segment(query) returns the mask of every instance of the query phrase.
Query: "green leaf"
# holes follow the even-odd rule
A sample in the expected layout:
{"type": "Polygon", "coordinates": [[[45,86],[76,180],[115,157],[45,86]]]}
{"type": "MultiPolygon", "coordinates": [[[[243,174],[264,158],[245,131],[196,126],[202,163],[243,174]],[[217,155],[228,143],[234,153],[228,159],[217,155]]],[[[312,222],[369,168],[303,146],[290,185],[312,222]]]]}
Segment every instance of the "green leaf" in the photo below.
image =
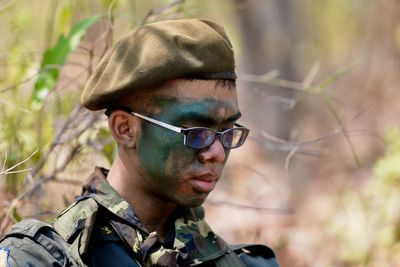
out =
{"type": "Polygon", "coordinates": [[[67,32],[68,27],[71,25],[71,21],[73,13],[73,4],[71,3],[66,3],[66,5],[59,9],[59,11],[56,17],[56,29],[60,32],[67,32]]]}
{"type": "Polygon", "coordinates": [[[81,38],[86,32],[87,29],[99,19],[99,16],[95,16],[82,20],[78,22],[72,27],[69,36],[70,41],[71,39],[71,45],[73,46],[73,50],[78,45],[81,38]]]}
{"type": "Polygon", "coordinates": [[[103,146],[103,154],[111,165],[115,157],[115,155],[117,151],[117,146],[113,143],[108,143],[103,146]]]}
{"type": "Polygon", "coordinates": [[[14,207],[12,211],[12,215],[15,221],[18,222],[22,220],[22,216],[18,213],[17,209],[14,207]]]}
{"type": "Polygon", "coordinates": [[[69,33],[65,38],[64,34],[60,36],[56,44],[52,47],[46,50],[43,57],[41,65],[41,69],[34,86],[34,89],[30,104],[32,109],[40,109],[43,99],[51,92],[58,81],[60,70],[64,64],[70,52],[74,50],[79,44],[80,40],[90,26],[98,20],[100,16],[94,16],[80,21],[73,25],[69,33]]]}

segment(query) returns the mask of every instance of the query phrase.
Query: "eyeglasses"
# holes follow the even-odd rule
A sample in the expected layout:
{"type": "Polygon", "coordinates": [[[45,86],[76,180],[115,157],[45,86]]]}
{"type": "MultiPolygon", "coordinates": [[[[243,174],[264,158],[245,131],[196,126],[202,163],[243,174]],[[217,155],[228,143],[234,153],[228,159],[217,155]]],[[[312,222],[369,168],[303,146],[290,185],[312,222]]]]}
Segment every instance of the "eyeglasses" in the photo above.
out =
{"type": "Polygon", "coordinates": [[[171,125],[148,117],[134,112],[129,112],[132,114],[142,119],[165,128],[176,132],[184,134],[184,142],[185,146],[195,149],[201,149],[206,148],[212,145],[217,137],[219,138],[223,147],[227,149],[231,149],[239,147],[244,143],[249,133],[249,129],[246,128],[238,124],[235,124],[236,127],[220,132],[210,128],[204,127],[200,127],[182,128],[171,125]]]}

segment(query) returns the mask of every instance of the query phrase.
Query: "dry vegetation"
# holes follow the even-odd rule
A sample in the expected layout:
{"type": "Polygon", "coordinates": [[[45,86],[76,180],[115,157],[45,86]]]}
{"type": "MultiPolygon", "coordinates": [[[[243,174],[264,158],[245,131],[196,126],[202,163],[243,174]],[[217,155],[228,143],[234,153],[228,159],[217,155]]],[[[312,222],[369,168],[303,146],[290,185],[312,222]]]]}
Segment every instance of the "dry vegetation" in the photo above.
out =
{"type": "Polygon", "coordinates": [[[104,114],[87,112],[79,106],[79,95],[86,79],[108,47],[120,36],[136,25],[167,18],[186,17],[199,17],[217,20],[224,25],[232,37],[238,59],[239,89],[244,124],[252,129],[250,140],[242,149],[233,152],[221,183],[205,205],[211,226],[230,242],[262,242],[274,247],[282,266],[400,266],[400,142],[398,92],[400,61],[400,4],[395,0],[369,1],[288,0],[184,1],[139,1],[131,0],[73,1],[69,0],[17,1],[0,1],[0,71],[0,179],[1,235],[16,221],[30,216],[50,220],[79,193],[81,183],[95,165],[108,166],[115,152],[115,147],[108,133],[104,114]]]}

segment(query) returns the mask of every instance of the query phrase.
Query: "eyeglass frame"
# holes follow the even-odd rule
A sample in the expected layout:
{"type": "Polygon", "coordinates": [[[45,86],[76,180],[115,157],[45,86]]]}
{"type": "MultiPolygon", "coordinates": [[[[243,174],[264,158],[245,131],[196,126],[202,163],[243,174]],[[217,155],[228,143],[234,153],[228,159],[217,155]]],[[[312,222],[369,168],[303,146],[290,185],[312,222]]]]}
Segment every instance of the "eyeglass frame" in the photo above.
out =
{"type": "Polygon", "coordinates": [[[184,135],[184,145],[189,148],[196,149],[202,149],[210,147],[215,141],[217,137],[219,138],[222,146],[227,149],[232,149],[237,148],[243,145],[248,135],[250,130],[247,128],[237,123],[233,124],[238,128],[232,128],[225,130],[221,132],[215,130],[211,128],[205,127],[197,127],[183,128],[172,125],[152,118],[146,116],[132,111],[127,112],[131,114],[144,120],[152,123],[162,127],[184,135]],[[194,129],[206,129],[215,132],[215,137],[213,141],[208,145],[204,147],[200,148],[196,148],[192,147],[187,144],[187,133],[192,130],[196,130],[194,129]],[[238,146],[232,147],[230,148],[225,146],[223,140],[222,142],[222,138],[226,132],[233,130],[231,129],[241,129],[244,133],[245,135],[243,143],[238,146]]]}

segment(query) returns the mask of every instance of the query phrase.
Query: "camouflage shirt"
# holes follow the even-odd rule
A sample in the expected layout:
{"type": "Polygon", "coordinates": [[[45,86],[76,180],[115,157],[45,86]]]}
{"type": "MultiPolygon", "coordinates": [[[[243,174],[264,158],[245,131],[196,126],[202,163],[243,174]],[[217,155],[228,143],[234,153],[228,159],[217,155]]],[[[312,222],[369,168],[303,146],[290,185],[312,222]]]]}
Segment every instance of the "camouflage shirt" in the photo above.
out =
{"type": "Polygon", "coordinates": [[[106,179],[108,171],[101,168],[96,168],[95,172],[90,176],[81,196],[77,198],[76,202],[60,214],[52,226],[39,221],[31,220],[26,220],[16,224],[11,231],[0,242],[0,267],[29,266],[93,266],[97,267],[108,266],[155,266],[182,267],[191,266],[206,267],[210,266],[223,267],[251,267],[255,266],[278,267],[274,254],[269,248],[261,245],[229,246],[212,231],[204,219],[204,212],[201,207],[192,209],[178,208],[174,214],[174,223],[166,236],[165,240],[161,240],[156,232],[149,233],[142,224],[132,208],[109,184],[106,179]]]}
{"type": "Polygon", "coordinates": [[[101,219],[99,227],[103,235],[116,236],[132,251],[132,254],[141,265],[146,266],[192,266],[218,258],[225,254],[228,250],[225,242],[219,237],[215,235],[204,219],[204,213],[203,208],[188,209],[180,208],[175,212],[175,227],[169,230],[166,240],[162,241],[159,237],[156,232],[149,233],[142,224],[132,208],[109,184],[105,178],[107,174],[107,170],[96,167],[96,171],[90,177],[88,182],[84,187],[83,197],[92,197],[103,209],[102,213],[107,219],[101,219]]]}

